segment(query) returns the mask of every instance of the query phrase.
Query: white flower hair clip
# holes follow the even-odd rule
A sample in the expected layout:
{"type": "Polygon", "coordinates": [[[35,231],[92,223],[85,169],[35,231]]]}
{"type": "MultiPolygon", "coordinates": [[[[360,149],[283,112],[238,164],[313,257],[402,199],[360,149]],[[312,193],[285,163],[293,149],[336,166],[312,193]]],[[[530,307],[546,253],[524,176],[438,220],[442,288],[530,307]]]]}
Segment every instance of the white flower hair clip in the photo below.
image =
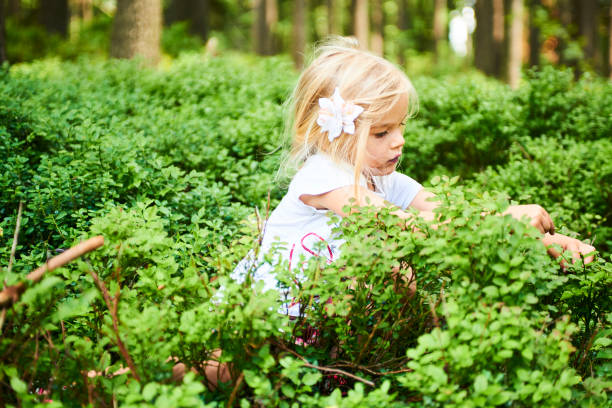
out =
{"type": "Polygon", "coordinates": [[[339,88],[336,86],[332,99],[326,98],[319,98],[320,112],[316,123],[321,127],[323,133],[328,132],[328,138],[330,142],[341,135],[343,131],[350,134],[354,134],[355,130],[354,120],[364,111],[363,107],[344,101],[339,92],[339,88]]]}

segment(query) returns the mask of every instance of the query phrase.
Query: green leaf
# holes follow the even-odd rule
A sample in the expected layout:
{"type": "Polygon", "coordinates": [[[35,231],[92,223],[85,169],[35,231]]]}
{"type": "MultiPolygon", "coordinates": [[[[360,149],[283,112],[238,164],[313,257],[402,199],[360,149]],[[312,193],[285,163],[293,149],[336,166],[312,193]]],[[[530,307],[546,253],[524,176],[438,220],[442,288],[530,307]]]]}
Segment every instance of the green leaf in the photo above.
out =
{"type": "Polygon", "coordinates": [[[156,383],[149,383],[144,386],[144,387],[142,391],[142,395],[145,400],[150,401],[154,398],[157,393],[158,384],[156,383]]]}
{"type": "Polygon", "coordinates": [[[488,385],[488,381],[485,375],[481,374],[480,374],[475,378],[474,383],[474,388],[476,392],[477,393],[481,393],[486,389],[488,385]]]}
{"type": "Polygon", "coordinates": [[[283,393],[285,395],[290,398],[292,398],[295,396],[295,392],[294,388],[287,384],[285,384],[281,386],[281,390],[283,393]]]}
{"type": "Polygon", "coordinates": [[[429,376],[437,383],[441,385],[442,384],[446,384],[447,382],[447,376],[443,369],[440,367],[432,365],[431,365],[424,367],[424,372],[429,376]]]}
{"type": "Polygon", "coordinates": [[[318,372],[308,372],[303,376],[302,381],[305,385],[310,386],[314,385],[317,382],[321,379],[322,375],[318,372]]]}
{"type": "Polygon", "coordinates": [[[533,358],[533,352],[529,347],[525,347],[521,350],[521,354],[526,360],[531,361],[533,358]]]}
{"type": "Polygon", "coordinates": [[[17,377],[11,377],[10,382],[10,384],[13,389],[18,394],[25,394],[27,391],[27,384],[17,377]]]}
{"type": "Polygon", "coordinates": [[[98,293],[96,289],[90,289],[84,293],[80,296],[68,299],[67,301],[59,304],[56,312],[56,316],[57,320],[66,320],[73,317],[77,316],[81,316],[87,314],[89,310],[89,306],[92,300],[96,297],[98,293]]]}

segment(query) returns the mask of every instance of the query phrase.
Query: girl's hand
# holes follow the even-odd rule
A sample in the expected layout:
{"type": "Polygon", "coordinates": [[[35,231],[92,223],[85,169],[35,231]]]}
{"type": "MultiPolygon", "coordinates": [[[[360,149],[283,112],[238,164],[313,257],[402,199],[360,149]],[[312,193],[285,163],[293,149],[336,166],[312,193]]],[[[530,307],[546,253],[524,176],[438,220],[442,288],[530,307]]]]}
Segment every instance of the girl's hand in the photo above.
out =
{"type": "MultiPolygon", "coordinates": [[[[554,244],[561,246],[564,251],[570,251],[573,259],[572,264],[581,257],[583,257],[587,254],[590,254],[596,251],[596,248],[590,245],[584,243],[576,239],[560,234],[551,235],[546,233],[542,239],[542,241],[546,246],[549,254],[557,259],[561,254],[558,250],[551,246],[554,244]]],[[[595,255],[590,255],[584,258],[584,264],[587,264],[593,261],[595,255]]],[[[562,260],[562,266],[564,266],[562,260]]]]}
{"type": "Polygon", "coordinates": [[[530,224],[535,227],[543,233],[547,233],[554,234],[555,227],[551,218],[547,211],[539,205],[535,204],[531,204],[527,205],[518,205],[510,206],[504,213],[504,215],[508,214],[515,218],[520,220],[524,216],[530,219],[530,224]]]}

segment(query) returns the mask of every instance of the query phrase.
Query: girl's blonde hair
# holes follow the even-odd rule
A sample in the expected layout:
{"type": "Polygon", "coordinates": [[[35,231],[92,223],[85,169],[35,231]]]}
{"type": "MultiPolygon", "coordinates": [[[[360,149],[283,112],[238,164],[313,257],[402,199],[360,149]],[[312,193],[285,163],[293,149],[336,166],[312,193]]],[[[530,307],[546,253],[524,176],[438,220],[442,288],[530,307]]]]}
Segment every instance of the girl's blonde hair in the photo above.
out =
{"type": "Polygon", "coordinates": [[[291,114],[289,126],[287,130],[291,132],[292,144],[288,159],[292,164],[301,164],[309,157],[319,152],[327,153],[336,163],[347,163],[354,168],[355,185],[358,186],[362,174],[368,175],[369,170],[364,165],[367,139],[370,133],[370,128],[404,98],[408,101],[408,114],[413,115],[418,108],[416,93],[410,81],[402,71],[387,60],[357,48],[356,41],[344,38],[333,38],[317,48],[315,58],[300,76],[291,98],[291,114]],[[316,122],[320,111],[318,98],[331,98],[336,86],[345,101],[361,106],[364,110],[355,121],[355,133],[351,135],[344,132],[330,143],[327,133],[323,133],[316,122]]]}

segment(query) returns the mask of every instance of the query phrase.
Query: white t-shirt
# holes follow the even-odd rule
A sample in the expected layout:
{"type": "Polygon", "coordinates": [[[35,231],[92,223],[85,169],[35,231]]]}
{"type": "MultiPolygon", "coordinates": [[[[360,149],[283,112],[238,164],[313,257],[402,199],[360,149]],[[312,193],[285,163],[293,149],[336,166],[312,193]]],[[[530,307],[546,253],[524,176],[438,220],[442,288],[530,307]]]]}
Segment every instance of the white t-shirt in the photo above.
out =
{"type": "MultiPolygon", "coordinates": [[[[260,254],[266,254],[274,244],[282,243],[284,248],[275,254],[284,260],[288,260],[292,270],[299,267],[298,263],[313,256],[323,256],[330,263],[340,256],[340,247],[343,242],[342,238],[331,232],[336,225],[330,225],[329,210],[319,210],[304,203],[299,197],[303,195],[320,195],[355,183],[353,168],[347,164],[338,164],[325,154],[319,153],[310,157],[292,179],[287,193],[266,222],[261,245],[260,254]]],[[[408,207],[422,187],[418,182],[407,176],[394,171],[391,175],[373,177],[376,188],[375,194],[403,209],[408,207]]],[[[264,280],[264,290],[276,288],[278,283],[271,271],[274,267],[264,262],[254,273],[254,280],[264,280]]],[[[233,279],[242,280],[253,261],[252,255],[242,260],[232,274],[233,279]]],[[[363,176],[360,185],[367,186],[363,176]]],[[[286,310],[289,314],[293,315],[292,311],[286,310]]],[[[263,257],[257,262],[262,263],[263,257]]]]}

